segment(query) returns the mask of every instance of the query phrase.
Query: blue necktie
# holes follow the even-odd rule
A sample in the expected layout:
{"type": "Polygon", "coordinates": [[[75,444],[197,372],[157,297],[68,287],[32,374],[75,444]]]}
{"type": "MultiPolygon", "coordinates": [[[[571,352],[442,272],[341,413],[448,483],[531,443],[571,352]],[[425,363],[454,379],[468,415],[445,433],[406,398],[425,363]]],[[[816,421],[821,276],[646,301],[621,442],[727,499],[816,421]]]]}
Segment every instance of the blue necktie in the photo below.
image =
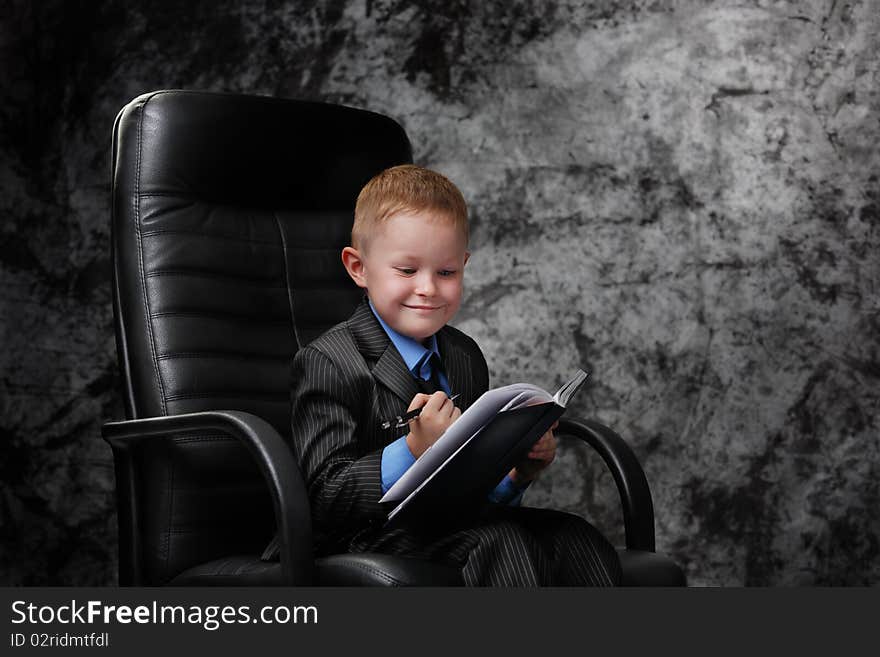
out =
{"type": "MultiPolygon", "coordinates": [[[[428,380],[423,379],[419,376],[415,376],[422,392],[430,395],[434,392],[443,390],[440,380],[439,375],[441,368],[439,358],[435,353],[432,352],[427,355],[430,373],[428,380]]],[[[420,366],[419,371],[422,371],[420,366]]]]}

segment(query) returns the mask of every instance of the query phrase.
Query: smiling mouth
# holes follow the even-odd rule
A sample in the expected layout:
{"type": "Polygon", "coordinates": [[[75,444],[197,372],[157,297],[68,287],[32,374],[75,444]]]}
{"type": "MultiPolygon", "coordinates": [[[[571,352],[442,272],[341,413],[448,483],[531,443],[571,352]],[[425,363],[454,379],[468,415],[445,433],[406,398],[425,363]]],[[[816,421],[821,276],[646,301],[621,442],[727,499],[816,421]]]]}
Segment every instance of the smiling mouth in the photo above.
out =
{"type": "Polygon", "coordinates": [[[441,307],[436,307],[416,305],[412,305],[402,304],[406,307],[411,309],[420,310],[437,310],[441,307]]]}

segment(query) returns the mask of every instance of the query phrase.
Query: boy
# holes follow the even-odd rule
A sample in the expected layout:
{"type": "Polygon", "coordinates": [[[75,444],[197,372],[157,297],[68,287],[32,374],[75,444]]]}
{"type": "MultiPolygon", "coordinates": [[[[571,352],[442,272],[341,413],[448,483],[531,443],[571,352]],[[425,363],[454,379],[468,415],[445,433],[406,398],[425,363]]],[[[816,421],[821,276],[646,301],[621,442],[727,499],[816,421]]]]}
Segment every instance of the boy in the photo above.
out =
{"type": "Polygon", "coordinates": [[[488,389],[488,367],[475,341],[448,324],[459,308],[468,241],[467,207],[458,189],[439,173],[408,164],[385,170],[366,184],[357,200],[351,245],[342,250],[342,262],[354,282],[366,291],[366,298],[348,321],[335,326],[297,353],[293,362],[292,441],[308,487],[319,554],[343,552],[384,552],[441,561],[460,566],[466,585],[612,585],[620,582],[620,566],[614,548],[586,521],[569,513],[518,507],[523,490],[554,458],[557,443],[550,429],[492,493],[488,507],[476,517],[433,531],[411,527],[383,530],[384,513],[377,500],[471,403],[488,389]],[[381,420],[421,406],[421,414],[404,429],[381,429],[381,420]],[[459,392],[455,404],[448,396],[459,392]]]}

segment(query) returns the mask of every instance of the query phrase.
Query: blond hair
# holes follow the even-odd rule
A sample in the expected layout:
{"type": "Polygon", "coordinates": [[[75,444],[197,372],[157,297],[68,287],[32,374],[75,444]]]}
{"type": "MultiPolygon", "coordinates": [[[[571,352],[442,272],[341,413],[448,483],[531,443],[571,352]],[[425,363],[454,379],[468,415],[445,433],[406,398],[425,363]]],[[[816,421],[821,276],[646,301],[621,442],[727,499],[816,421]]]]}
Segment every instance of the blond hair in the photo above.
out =
{"type": "Polygon", "coordinates": [[[460,191],[448,178],[437,172],[414,165],[409,164],[391,167],[374,176],[362,189],[357,199],[351,238],[353,248],[365,250],[370,239],[384,222],[401,212],[423,213],[428,212],[442,216],[462,231],[466,244],[468,237],[468,216],[466,203],[460,191]]]}

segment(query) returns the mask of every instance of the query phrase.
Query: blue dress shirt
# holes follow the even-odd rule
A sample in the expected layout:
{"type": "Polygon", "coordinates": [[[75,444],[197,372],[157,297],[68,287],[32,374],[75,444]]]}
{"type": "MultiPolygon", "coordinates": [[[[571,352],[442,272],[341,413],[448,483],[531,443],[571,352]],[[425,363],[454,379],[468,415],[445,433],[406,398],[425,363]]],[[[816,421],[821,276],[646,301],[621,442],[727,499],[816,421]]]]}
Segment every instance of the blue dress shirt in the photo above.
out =
{"type": "MultiPolygon", "coordinates": [[[[400,334],[390,327],[378,314],[370,300],[370,308],[400,354],[409,370],[417,377],[428,381],[431,371],[429,354],[435,354],[439,357],[436,335],[431,336],[428,347],[409,337],[400,334]]],[[[412,466],[416,459],[410,452],[405,434],[384,448],[381,460],[381,470],[382,488],[383,494],[412,466]]],[[[489,498],[491,502],[516,506],[520,504],[525,488],[520,488],[506,475],[496,488],[490,493],[489,498]]],[[[438,377],[442,388],[447,395],[452,395],[445,373],[441,370],[438,377]]]]}

